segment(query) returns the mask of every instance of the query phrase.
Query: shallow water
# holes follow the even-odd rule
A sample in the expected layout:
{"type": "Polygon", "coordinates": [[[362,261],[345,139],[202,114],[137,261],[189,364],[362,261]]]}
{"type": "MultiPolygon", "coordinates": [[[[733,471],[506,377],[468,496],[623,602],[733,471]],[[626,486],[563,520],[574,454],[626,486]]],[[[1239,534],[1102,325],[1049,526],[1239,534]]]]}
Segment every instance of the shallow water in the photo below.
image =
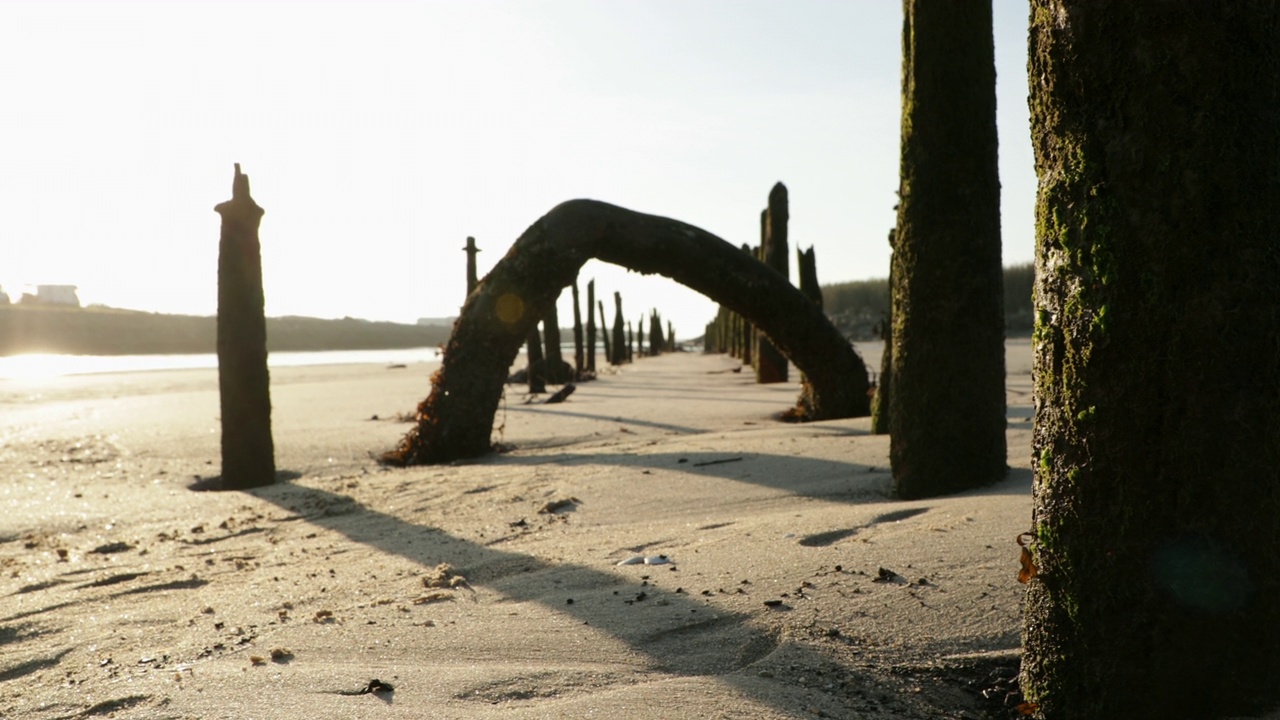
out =
{"type": "MultiPolygon", "coordinates": [[[[94,356],[90,355],[32,354],[0,357],[0,379],[34,379],[89,374],[167,370],[217,368],[217,354],[200,354],[94,356]]],[[[435,346],[403,349],[296,352],[277,352],[268,354],[268,366],[275,367],[344,364],[411,364],[439,360],[435,346]]]]}

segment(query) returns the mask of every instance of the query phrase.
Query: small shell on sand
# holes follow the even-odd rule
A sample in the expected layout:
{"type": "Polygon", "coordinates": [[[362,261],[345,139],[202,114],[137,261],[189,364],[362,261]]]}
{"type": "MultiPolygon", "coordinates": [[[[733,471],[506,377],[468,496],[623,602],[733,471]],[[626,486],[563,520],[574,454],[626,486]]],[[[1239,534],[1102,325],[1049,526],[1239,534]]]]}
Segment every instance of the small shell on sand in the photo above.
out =
{"type": "Polygon", "coordinates": [[[618,566],[645,564],[646,565],[659,565],[670,564],[674,561],[665,555],[653,555],[649,556],[633,555],[617,563],[618,566]]]}

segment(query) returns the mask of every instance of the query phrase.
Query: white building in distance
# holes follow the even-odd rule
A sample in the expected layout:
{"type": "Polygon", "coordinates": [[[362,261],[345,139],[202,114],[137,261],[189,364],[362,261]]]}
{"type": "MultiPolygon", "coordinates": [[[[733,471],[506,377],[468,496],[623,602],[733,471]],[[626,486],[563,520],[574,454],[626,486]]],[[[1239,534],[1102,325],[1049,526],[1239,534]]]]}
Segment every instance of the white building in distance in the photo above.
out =
{"type": "Polygon", "coordinates": [[[81,304],[77,294],[77,285],[36,285],[34,295],[28,291],[23,293],[22,301],[50,305],[80,307],[81,304]]]}

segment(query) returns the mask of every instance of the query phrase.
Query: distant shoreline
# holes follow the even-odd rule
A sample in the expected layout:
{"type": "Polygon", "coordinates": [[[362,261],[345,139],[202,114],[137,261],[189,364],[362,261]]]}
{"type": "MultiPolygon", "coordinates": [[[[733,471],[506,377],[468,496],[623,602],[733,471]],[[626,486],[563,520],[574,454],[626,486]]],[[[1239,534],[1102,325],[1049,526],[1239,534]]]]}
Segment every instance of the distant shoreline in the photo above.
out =
{"type": "MultiPolygon", "coordinates": [[[[216,318],[207,316],[171,315],[93,306],[86,308],[28,305],[0,306],[0,356],[40,353],[79,355],[122,355],[195,354],[216,352],[216,318]]],[[[447,341],[452,328],[438,325],[414,325],[347,318],[333,320],[287,316],[267,319],[267,345],[270,352],[395,349],[439,346],[447,341]]]]}

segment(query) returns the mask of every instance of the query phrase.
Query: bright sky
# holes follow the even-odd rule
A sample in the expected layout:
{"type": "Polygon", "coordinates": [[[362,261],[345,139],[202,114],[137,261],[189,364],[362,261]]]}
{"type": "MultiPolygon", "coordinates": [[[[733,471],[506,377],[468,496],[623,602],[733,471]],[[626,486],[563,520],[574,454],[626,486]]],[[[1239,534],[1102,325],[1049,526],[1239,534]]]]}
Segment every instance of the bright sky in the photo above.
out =
{"type": "MultiPolygon", "coordinates": [[[[215,314],[219,219],[212,206],[230,198],[234,162],[240,162],[265,213],[261,230],[267,313],[402,321],[456,314],[465,296],[465,237],[477,237],[482,276],[530,224],[561,201],[584,196],[693,223],[737,245],[759,242],[759,213],[778,179],[790,188],[792,246],[815,247],[821,283],[886,276],[898,169],[901,4],[893,0],[335,0],[122,1],[2,0],[0,15],[0,285],[14,297],[24,284],[77,284],[82,302],[162,312],[215,314]]],[[[1027,7],[1023,0],[994,0],[1005,265],[1032,260],[1035,181],[1028,135],[1025,74],[1027,7]]],[[[612,311],[611,293],[622,291],[625,314],[635,320],[655,306],[683,338],[697,336],[716,311],[714,303],[668,280],[593,262],[582,270],[612,311]]],[[[561,300],[562,325],[571,322],[568,290],[561,300]]]]}

